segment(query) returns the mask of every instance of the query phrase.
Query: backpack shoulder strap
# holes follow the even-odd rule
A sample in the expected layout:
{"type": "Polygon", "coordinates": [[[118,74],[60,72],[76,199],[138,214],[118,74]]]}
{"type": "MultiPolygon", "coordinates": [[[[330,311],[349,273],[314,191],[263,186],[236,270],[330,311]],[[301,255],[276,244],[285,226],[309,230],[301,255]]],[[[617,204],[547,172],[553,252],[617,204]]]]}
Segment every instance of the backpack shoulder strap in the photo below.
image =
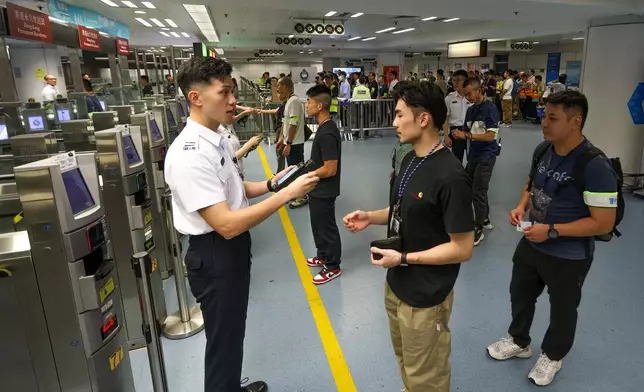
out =
{"type": "Polygon", "coordinates": [[[591,144],[589,144],[584,150],[574,163],[572,172],[574,181],[574,185],[577,189],[581,195],[585,190],[585,178],[586,168],[589,162],[599,156],[606,157],[603,151],[591,144]]]}
{"type": "Polygon", "coordinates": [[[552,144],[546,141],[543,141],[538,145],[534,151],[529,176],[528,186],[527,187],[529,192],[532,187],[534,178],[539,162],[543,157],[552,144]]]}

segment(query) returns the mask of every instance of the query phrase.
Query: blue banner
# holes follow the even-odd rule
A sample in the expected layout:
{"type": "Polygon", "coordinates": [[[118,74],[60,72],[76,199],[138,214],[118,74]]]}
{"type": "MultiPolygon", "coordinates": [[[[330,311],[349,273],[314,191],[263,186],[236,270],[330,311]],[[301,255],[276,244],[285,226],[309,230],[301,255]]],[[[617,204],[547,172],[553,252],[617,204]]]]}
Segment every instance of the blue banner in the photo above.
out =
{"type": "Polygon", "coordinates": [[[560,67],[561,53],[549,53],[548,55],[546,71],[546,85],[552,81],[556,81],[559,77],[560,67]]]}
{"type": "Polygon", "coordinates": [[[95,29],[110,35],[128,39],[130,38],[130,30],[129,26],[117,21],[105,17],[95,11],[75,6],[56,0],[48,0],[49,16],[73,24],[80,25],[95,29]]]}
{"type": "Polygon", "coordinates": [[[579,87],[580,83],[582,61],[568,61],[566,67],[566,72],[567,76],[566,87],[579,87]]]}

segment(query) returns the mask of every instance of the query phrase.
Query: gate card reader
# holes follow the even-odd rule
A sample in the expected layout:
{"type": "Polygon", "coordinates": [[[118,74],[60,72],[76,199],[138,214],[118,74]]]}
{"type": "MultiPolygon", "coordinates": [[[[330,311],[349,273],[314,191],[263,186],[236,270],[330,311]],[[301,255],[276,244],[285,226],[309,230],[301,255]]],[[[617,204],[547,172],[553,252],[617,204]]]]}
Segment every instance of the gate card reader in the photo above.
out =
{"type": "MultiPolygon", "coordinates": [[[[152,201],[149,196],[149,190],[141,136],[141,130],[139,126],[120,125],[116,128],[95,132],[100,174],[103,180],[103,196],[105,200],[106,214],[109,223],[118,277],[120,284],[128,344],[130,348],[144,347],[146,343],[141,327],[142,317],[136,280],[131,262],[131,255],[138,252],[149,252],[154,254],[157,238],[162,236],[161,230],[155,227],[152,201]]],[[[159,325],[163,324],[167,314],[159,263],[157,258],[150,277],[159,325]]]]}
{"type": "MultiPolygon", "coordinates": [[[[23,339],[12,339],[13,350],[29,350],[32,372],[38,386],[34,391],[85,391],[98,392],[109,391],[134,392],[134,386],[128,351],[125,342],[120,288],[114,261],[106,256],[108,234],[96,167],[96,153],[79,153],[70,152],[15,167],[15,176],[31,246],[31,265],[23,263],[24,269],[16,268],[16,272],[15,298],[0,296],[0,301],[18,301],[23,339]]],[[[33,391],[27,387],[19,391],[33,391]]],[[[0,355],[5,355],[4,345],[0,355]]],[[[2,363],[11,363],[3,358],[2,363]]]]}
{"type": "Polygon", "coordinates": [[[153,229],[156,246],[156,248],[151,255],[153,259],[157,259],[162,276],[165,280],[169,276],[173,269],[169,237],[166,227],[163,203],[163,196],[167,191],[167,186],[165,182],[163,170],[166,151],[166,144],[165,139],[153,114],[149,112],[138,114],[131,116],[133,126],[140,126],[143,146],[143,158],[145,163],[152,202],[153,229]]]}

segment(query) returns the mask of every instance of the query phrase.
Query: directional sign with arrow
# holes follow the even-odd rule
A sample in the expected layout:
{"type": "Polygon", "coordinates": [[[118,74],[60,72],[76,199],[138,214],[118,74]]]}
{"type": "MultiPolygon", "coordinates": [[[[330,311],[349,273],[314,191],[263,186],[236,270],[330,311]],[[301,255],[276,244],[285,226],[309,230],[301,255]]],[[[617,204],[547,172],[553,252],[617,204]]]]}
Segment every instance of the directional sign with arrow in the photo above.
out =
{"type": "Polygon", "coordinates": [[[644,125],[644,106],[643,108],[644,100],[644,82],[637,85],[633,94],[627,104],[634,124],[639,125],[644,125]]]}

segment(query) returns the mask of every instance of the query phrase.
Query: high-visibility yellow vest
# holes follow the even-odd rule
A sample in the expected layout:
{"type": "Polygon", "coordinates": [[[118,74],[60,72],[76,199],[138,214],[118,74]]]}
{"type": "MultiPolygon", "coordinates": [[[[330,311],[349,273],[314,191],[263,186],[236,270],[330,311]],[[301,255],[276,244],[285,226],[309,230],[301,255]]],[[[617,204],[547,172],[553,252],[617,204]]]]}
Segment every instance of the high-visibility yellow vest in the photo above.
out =
{"type": "Polygon", "coordinates": [[[363,85],[360,85],[355,87],[352,95],[352,99],[369,99],[371,98],[370,91],[368,87],[363,85]]]}
{"type": "MultiPolygon", "coordinates": [[[[330,108],[330,113],[336,113],[338,112],[338,108],[339,102],[337,98],[336,96],[336,98],[332,98],[330,108]]],[[[334,83],[330,88],[333,95],[333,90],[337,88],[337,87],[334,83]]]]}

